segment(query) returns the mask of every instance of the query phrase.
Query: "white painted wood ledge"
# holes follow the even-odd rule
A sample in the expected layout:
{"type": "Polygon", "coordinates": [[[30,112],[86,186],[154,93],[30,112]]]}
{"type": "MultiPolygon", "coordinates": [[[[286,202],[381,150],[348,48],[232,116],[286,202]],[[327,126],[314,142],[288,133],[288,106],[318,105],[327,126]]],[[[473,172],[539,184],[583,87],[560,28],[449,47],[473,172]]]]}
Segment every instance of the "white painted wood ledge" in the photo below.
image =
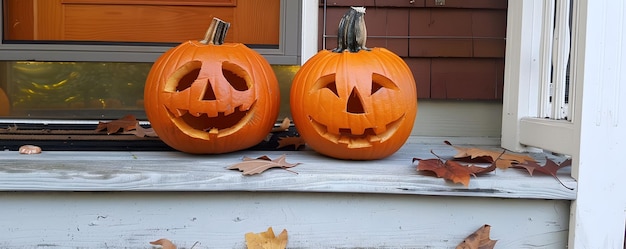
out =
{"type": "MultiPolygon", "coordinates": [[[[206,191],[325,192],[401,194],[447,196],[464,196],[572,200],[576,198],[576,183],[567,168],[559,172],[559,177],[571,190],[562,186],[551,176],[541,175],[529,176],[526,172],[516,169],[498,170],[476,178],[472,178],[468,187],[447,182],[442,179],[420,174],[416,170],[416,163],[412,163],[412,158],[436,158],[430,153],[431,149],[443,158],[451,158],[457,151],[443,143],[444,138],[413,138],[396,153],[386,159],[370,161],[350,161],[328,158],[309,150],[299,151],[244,151],[218,155],[192,155],[174,151],[168,152],[100,152],[48,151],[35,155],[22,155],[15,151],[0,151],[0,191],[206,191]],[[291,169],[298,174],[280,169],[271,169],[260,175],[244,176],[239,171],[225,169],[230,165],[240,162],[243,156],[254,157],[265,155],[275,158],[286,153],[288,163],[302,163],[291,169]]],[[[449,138],[454,145],[470,147],[474,146],[497,150],[501,149],[490,141],[482,142],[478,139],[472,139],[480,144],[466,144],[469,140],[462,138],[449,138]]],[[[539,161],[545,161],[544,154],[532,154],[539,161]]]]}

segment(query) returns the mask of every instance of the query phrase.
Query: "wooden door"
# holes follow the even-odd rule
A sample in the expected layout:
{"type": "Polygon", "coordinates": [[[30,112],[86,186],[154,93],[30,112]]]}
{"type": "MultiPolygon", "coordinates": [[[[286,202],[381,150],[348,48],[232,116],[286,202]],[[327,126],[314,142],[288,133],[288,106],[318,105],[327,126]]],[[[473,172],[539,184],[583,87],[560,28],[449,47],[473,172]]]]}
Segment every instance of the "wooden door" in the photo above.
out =
{"type": "Polygon", "coordinates": [[[55,41],[141,42],[153,42],[176,43],[184,41],[201,39],[214,16],[232,23],[226,38],[226,42],[239,42],[247,44],[278,45],[279,41],[280,13],[280,0],[123,0],[5,0],[5,18],[5,40],[55,41]]]}

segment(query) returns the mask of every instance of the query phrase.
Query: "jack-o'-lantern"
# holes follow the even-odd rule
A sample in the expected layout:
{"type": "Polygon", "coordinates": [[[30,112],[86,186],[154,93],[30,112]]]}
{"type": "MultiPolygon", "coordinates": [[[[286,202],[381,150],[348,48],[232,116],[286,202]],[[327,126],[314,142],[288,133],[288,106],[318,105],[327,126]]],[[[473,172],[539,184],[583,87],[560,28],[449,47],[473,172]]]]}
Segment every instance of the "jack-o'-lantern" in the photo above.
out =
{"type": "Polygon", "coordinates": [[[412,73],[404,61],[394,53],[384,48],[365,48],[366,33],[364,22],[364,8],[353,7],[343,17],[339,26],[338,47],[332,51],[322,50],[307,61],[295,75],[290,94],[291,111],[294,123],[301,136],[312,149],[324,155],[342,159],[367,160],[384,158],[394,153],[405,144],[412,130],[417,111],[417,91],[412,73]]]}
{"type": "Polygon", "coordinates": [[[0,88],[0,116],[5,116],[9,115],[9,111],[10,104],[7,96],[4,91],[0,88]]]}
{"type": "Polygon", "coordinates": [[[197,154],[211,154],[231,152],[251,147],[259,143],[267,136],[277,120],[280,98],[277,80],[270,65],[260,54],[240,43],[223,43],[229,24],[215,18],[203,41],[187,41],[164,53],[153,65],[147,78],[144,93],[144,106],[149,121],[160,139],[171,147],[180,151],[197,154]]]}

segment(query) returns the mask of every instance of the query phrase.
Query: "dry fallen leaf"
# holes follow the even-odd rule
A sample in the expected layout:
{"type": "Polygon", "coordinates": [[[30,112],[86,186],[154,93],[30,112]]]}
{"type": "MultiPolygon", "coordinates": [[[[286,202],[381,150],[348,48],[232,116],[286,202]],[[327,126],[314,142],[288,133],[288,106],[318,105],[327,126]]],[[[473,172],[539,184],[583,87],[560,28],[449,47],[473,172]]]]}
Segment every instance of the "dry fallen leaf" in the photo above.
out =
{"type": "Polygon", "coordinates": [[[252,232],[245,234],[246,245],[248,249],[285,249],[288,241],[288,234],[286,228],[276,237],[273,231],[272,227],[269,227],[267,231],[259,233],[252,233],[252,232]]]}
{"type": "Polygon", "coordinates": [[[122,128],[122,134],[133,134],[139,137],[158,137],[155,131],[151,128],[144,128],[140,126],[139,122],[134,115],[127,115],[119,119],[107,122],[100,122],[95,130],[97,132],[101,131],[106,129],[107,134],[111,134],[116,133],[122,128]]]}
{"type": "Polygon", "coordinates": [[[149,243],[153,245],[159,245],[163,246],[160,248],[165,249],[177,249],[176,245],[173,244],[170,240],[161,238],[163,239],[161,239],[158,240],[150,242],[149,243]]]}
{"type": "Polygon", "coordinates": [[[141,127],[138,121],[137,122],[134,130],[126,131],[128,132],[123,132],[123,134],[133,134],[137,136],[138,137],[158,137],[158,136],[155,131],[151,128],[145,128],[141,127]]]}
{"type": "Polygon", "coordinates": [[[535,171],[553,176],[561,185],[568,189],[573,190],[573,188],[568,187],[562,182],[560,180],[557,176],[557,171],[564,167],[571,166],[571,159],[567,159],[559,164],[548,158],[546,158],[546,165],[542,166],[535,162],[526,162],[512,166],[515,168],[522,168],[528,171],[528,173],[532,176],[535,171]]]}
{"type": "Polygon", "coordinates": [[[487,173],[492,171],[496,169],[496,164],[492,163],[490,167],[480,167],[473,165],[466,166],[452,160],[447,160],[444,162],[441,158],[433,159],[425,159],[413,158],[413,162],[419,161],[417,168],[418,171],[426,171],[434,173],[437,177],[449,180],[455,183],[460,183],[467,187],[469,185],[470,177],[478,175],[487,173]]]}
{"type": "Polygon", "coordinates": [[[107,133],[108,134],[112,134],[117,132],[121,129],[125,132],[135,129],[138,124],[138,120],[136,119],[134,115],[127,115],[119,119],[107,122],[99,122],[99,123],[96,129],[96,132],[101,131],[106,129],[107,133]]]}
{"type": "Polygon", "coordinates": [[[285,118],[284,118],[279,127],[276,127],[271,130],[271,132],[276,132],[287,131],[289,128],[291,124],[291,120],[287,117],[285,118]]]}
{"type": "Polygon", "coordinates": [[[536,161],[533,158],[527,155],[512,154],[508,153],[504,153],[504,155],[502,151],[493,151],[470,147],[469,148],[452,145],[448,140],[443,142],[451,146],[456,149],[458,153],[454,157],[455,159],[460,161],[479,162],[485,162],[490,163],[499,158],[496,163],[497,168],[506,168],[510,167],[514,164],[520,164],[528,161],[532,162],[536,161]]]}
{"type": "Polygon", "coordinates": [[[464,241],[457,246],[456,249],[493,249],[497,241],[498,240],[492,240],[488,237],[490,237],[490,225],[485,224],[480,228],[476,231],[467,237],[466,237],[464,241]]]}
{"type": "Polygon", "coordinates": [[[42,152],[42,150],[39,146],[31,145],[24,145],[20,147],[19,148],[19,153],[22,154],[38,154],[42,152]]]}
{"type": "Polygon", "coordinates": [[[292,145],[295,147],[295,151],[296,150],[300,149],[298,148],[305,145],[305,140],[298,136],[292,137],[288,136],[286,137],[279,137],[278,143],[279,145],[275,148],[280,148],[292,145]]]}
{"type": "Polygon", "coordinates": [[[281,168],[285,169],[297,166],[297,165],[301,163],[296,163],[292,164],[286,162],[286,155],[283,155],[276,159],[272,160],[266,156],[262,156],[255,159],[247,157],[244,157],[242,162],[230,166],[226,169],[236,169],[243,172],[244,175],[251,175],[263,173],[266,170],[272,168],[281,168]]]}

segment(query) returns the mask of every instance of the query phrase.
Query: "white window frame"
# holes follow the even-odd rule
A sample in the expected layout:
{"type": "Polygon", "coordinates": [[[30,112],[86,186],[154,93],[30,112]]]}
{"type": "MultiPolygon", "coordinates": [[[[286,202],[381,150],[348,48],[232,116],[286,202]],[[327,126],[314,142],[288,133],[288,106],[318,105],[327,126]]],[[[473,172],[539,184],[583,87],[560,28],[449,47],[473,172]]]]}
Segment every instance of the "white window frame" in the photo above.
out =
{"type": "Polygon", "coordinates": [[[626,174],[626,169],[620,162],[625,149],[626,133],[623,127],[626,121],[624,109],[626,105],[626,87],[620,87],[626,80],[626,3],[621,0],[598,1],[594,0],[574,0],[571,48],[571,60],[569,121],[540,118],[542,72],[545,61],[542,48],[552,39],[541,39],[544,33],[544,0],[510,0],[508,8],[507,38],[501,147],[516,151],[527,151],[534,147],[569,155],[573,158],[572,175],[578,182],[577,197],[573,202],[570,213],[569,248],[623,248],[626,216],[626,184],[619,176],[626,174]]]}
{"type": "MultiPolygon", "coordinates": [[[[502,144],[505,148],[517,151],[525,151],[532,147],[537,147],[551,151],[571,155],[575,153],[576,114],[576,105],[569,105],[566,112],[561,111],[565,104],[565,77],[568,58],[574,63],[577,59],[576,39],[571,40],[572,47],[571,56],[569,47],[570,41],[569,31],[562,21],[553,22],[553,12],[557,9],[557,20],[568,20],[566,16],[558,15],[558,13],[568,12],[569,0],[559,0],[555,5],[553,1],[539,1],[511,2],[509,8],[507,43],[507,53],[506,58],[520,58],[519,62],[508,60],[505,66],[505,82],[503,110],[502,144]],[[525,8],[522,10],[511,10],[511,8],[525,8]],[[562,117],[567,116],[567,121],[562,117]]],[[[575,102],[576,84],[576,68],[572,66],[570,81],[570,103],[575,102]]],[[[571,7],[576,11],[575,5],[571,7]]],[[[575,21],[572,26],[576,26],[575,21]]]]}

